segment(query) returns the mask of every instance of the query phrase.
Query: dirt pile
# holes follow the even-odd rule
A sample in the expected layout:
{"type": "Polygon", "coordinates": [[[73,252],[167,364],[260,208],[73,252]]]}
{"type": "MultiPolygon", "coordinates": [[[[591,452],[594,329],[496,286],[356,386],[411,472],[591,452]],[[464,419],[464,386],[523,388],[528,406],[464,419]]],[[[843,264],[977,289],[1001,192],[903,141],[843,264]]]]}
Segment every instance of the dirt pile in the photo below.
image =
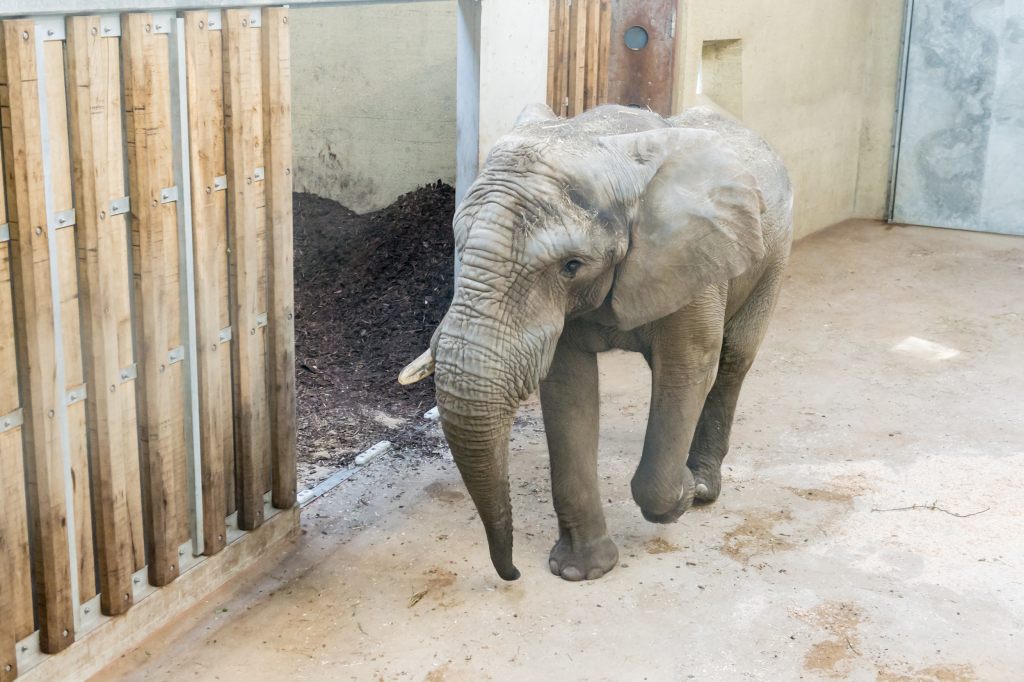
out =
{"type": "Polygon", "coordinates": [[[435,446],[437,437],[428,436],[418,417],[434,404],[432,379],[407,388],[396,383],[398,371],[427,347],[431,334],[447,309],[452,293],[452,239],[451,220],[454,210],[454,189],[439,181],[400,197],[394,204],[374,213],[359,215],[333,201],[309,194],[294,195],[296,339],[300,459],[340,464],[353,453],[385,437],[403,446],[435,446]]]}

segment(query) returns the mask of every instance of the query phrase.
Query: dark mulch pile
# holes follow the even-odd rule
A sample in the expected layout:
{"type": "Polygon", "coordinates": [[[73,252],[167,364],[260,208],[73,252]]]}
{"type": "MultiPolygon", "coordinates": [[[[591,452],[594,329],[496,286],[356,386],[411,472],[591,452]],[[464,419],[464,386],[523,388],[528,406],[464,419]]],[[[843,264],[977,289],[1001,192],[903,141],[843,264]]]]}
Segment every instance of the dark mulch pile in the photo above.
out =
{"type": "Polygon", "coordinates": [[[454,189],[439,181],[398,198],[395,203],[375,213],[359,215],[333,201],[309,194],[294,195],[296,339],[300,459],[336,465],[384,437],[404,448],[415,447],[429,451],[437,446],[437,438],[420,418],[434,403],[432,378],[409,387],[398,386],[396,378],[401,368],[427,348],[432,333],[444,314],[452,296],[452,218],[454,207],[454,189]]]}

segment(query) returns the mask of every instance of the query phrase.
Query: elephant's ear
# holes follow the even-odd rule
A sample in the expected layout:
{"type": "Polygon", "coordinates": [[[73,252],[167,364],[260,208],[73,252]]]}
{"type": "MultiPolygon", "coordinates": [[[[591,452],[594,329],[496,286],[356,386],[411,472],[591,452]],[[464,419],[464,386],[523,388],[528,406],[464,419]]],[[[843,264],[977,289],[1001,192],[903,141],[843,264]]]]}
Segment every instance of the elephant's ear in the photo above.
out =
{"type": "Polygon", "coordinates": [[[601,138],[601,144],[621,154],[633,173],[628,197],[621,197],[632,210],[629,251],[617,268],[610,301],[616,325],[628,330],[677,311],[698,296],[709,284],[737,277],[765,255],[760,218],[765,206],[755,180],[717,132],[682,128],[665,128],[646,132],[601,138]]]}

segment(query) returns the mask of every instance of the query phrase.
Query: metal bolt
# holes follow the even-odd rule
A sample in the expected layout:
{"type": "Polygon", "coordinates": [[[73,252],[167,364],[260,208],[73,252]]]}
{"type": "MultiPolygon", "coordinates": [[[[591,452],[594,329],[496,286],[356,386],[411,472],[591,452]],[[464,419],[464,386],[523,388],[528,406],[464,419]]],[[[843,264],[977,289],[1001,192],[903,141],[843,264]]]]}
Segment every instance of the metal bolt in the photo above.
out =
{"type": "Polygon", "coordinates": [[[253,179],[252,179],[251,175],[250,177],[247,177],[246,180],[247,184],[252,184],[253,179]]]}
{"type": "Polygon", "coordinates": [[[69,401],[75,401],[77,398],[77,393],[73,392],[71,392],[68,397],[69,401]]]}
{"type": "Polygon", "coordinates": [[[85,614],[89,614],[90,612],[90,608],[88,607],[83,607],[83,611],[85,614]]]}
{"type": "Polygon", "coordinates": [[[14,669],[13,668],[11,664],[5,664],[4,668],[4,672],[10,672],[14,669]]]}
{"type": "Polygon", "coordinates": [[[250,331],[250,335],[255,335],[256,331],[255,328],[252,328],[250,331]]]}
{"type": "Polygon", "coordinates": [[[111,31],[110,27],[104,27],[103,30],[104,33],[108,33],[111,31]]]}
{"type": "Polygon", "coordinates": [[[158,201],[157,199],[153,199],[152,202],[152,206],[155,207],[157,206],[159,202],[158,201]]]}
{"type": "Polygon", "coordinates": [[[99,216],[101,220],[105,220],[106,216],[106,212],[105,211],[101,211],[99,216]]]}
{"type": "Polygon", "coordinates": [[[202,20],[201,19],[198,23],[198,27],[201,29],[205,28],[205,22],[202,20]]]}
{"type": "Polygon", "coordinates": [[[211,351],[216,351],[217,349],[217,345],[215,344],[211,344],[211,351]]]}
{"type": "Polygon", "coordinates": [[[151,26],[148,24],[145,25],[145,30],[146,32],[150,32],[151,30],[151,26]]]}
{"type": "Polygon", "coordinates": [[[162,373],[164,372],[166,368],[165,367],[164,365],[160,365],[159,368],[159,372],[162,373]]]}
{"type": "Polygon", "coordinates": [[[54,33],[53,29],[48,29],[47,31],[47,35],[49,36],[53,36],[54,34],[54,33]]]}
{"type": "Polygon", "coordinates": [[[162,192],[161,195],[161,200],[166,201],[167,201],[168,197],[168,195],[166,192],[162,192]]]}
{"type": "Polygon", "coordinates": [[[91,35],[96,36],[98,33],[98,31],[96,27],[92,27],[90,33],[91,31],[91,35]]]}
{"type": "Polygon", "coordinates": [[[37,226],[35,229],[35,233],[36,235],[40,235],[42,234],[42,230],[41,226],[37,226]]]}
{"type": "Polygon", "coordinates": [[[248,25],[248,20],[244,18],[242,20],[242,25],[243,27],[247,27],[248,25]]]}
{"type": "Polygon", "coordinates": [[[23,31],[21,35],[22,39],[24,40],[28,40],[29,38],[29,34],[27,31],[23,31]]]}
{"type": "Polygon", "coordinates": [[[286,16],[282,18],[282,23],[287,24],[288,22],[288,17],[286,16]]]}
{"type": "Polygon", "coordinates": [[[156,30],[159,31],[163,29],[162,25],[156,25],[156,30]]]}
{"type": "Polygon", "coordinates": [[[113,393],[116,391],[116,386],[114,385],[110,385],[109,390],[112,394],[113,393]]]}
{"type": "Polygon", "coordinates": [[[290,167],[286,167],[284,173],[285,171],[285,175],[290,175],[291,171],[290,167]]]}
{"type": "Polygon", "coordinates": [[[206,186],[205,190],[207,194],[211,194],[212,192],[212,187],[210,186],[206,186]]]}
{"type": "Polygon", "coordinates": [[[50,409],[47,414],[48,418],[53,418],[55,414],[54,410],[50,409]]]}
{"type": "Polygon", "coordinates": [[[2,428],[6,430],[6,429],[10,427],[10,420],[5,419],[2,423],[2,428]]]}
{"type": "Polygon", "coordinates": [[[68,629],[63,629],[62,634],[63,637],[65,638],[69,636],[69,634],[70,634],[68,629]]]}
{"type": "Polygon", "coordinates": [[[288,320],[292,320],[293,318],[293,313],[288,313],[286,317],[287,317],[288,320]]]}
{"type": "Polygon", "coordinates": [[[127,602],[128,601],[130,600],[130,594],[128,593],[124,593],[123,598],[123,600],[127,602]]]}
{"type": "Polygon", "coordinates": [[[58,223],[60,224],[64,224],[66,222],[66,218],[62,217],[59,217],[58,219],[58,223]]]}
{"type": "Polygon", "coordinates": [[[138,577],[134,577],[133,580],[133,584],[135,584],[137,585],[141,583],[141,581],[138,577]]]}
{"type": "Polygon", "coordinates": [[[185,554],[184,550],[180,549],[179,550],[179,556],[184,556],[185,554]]]}

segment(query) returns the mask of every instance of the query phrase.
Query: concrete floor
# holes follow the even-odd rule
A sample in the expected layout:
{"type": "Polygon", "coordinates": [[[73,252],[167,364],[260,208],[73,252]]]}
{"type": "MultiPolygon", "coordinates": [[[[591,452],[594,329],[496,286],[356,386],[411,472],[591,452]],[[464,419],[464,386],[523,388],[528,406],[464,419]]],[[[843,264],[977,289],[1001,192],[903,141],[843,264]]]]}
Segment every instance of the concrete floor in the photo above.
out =
{"type": "Polygon", "coordinates": [[[628,482],[640,454],[650,374],[636,355],[602,356],[603,403],[602,470],[610,530],[621,551],[620,565],[600,581],[571,584],[549,574],[546,557],[556,534],[538,406],[531,402],[514,437],[512,475],[519,582],[503,583],[492,573],[478,521],[452,462],[381,459],[305,511],[301,538],[267,559],[263,568],[211,599],[100,676],[107,679],[573,680],[1017,680],[1024,659],[1024,239],[851,221],[804,240],[796,247],[779,311],[743,394],[720,502],[688,512],[671,527],[647,524],[630,498],[628,482]]]}

